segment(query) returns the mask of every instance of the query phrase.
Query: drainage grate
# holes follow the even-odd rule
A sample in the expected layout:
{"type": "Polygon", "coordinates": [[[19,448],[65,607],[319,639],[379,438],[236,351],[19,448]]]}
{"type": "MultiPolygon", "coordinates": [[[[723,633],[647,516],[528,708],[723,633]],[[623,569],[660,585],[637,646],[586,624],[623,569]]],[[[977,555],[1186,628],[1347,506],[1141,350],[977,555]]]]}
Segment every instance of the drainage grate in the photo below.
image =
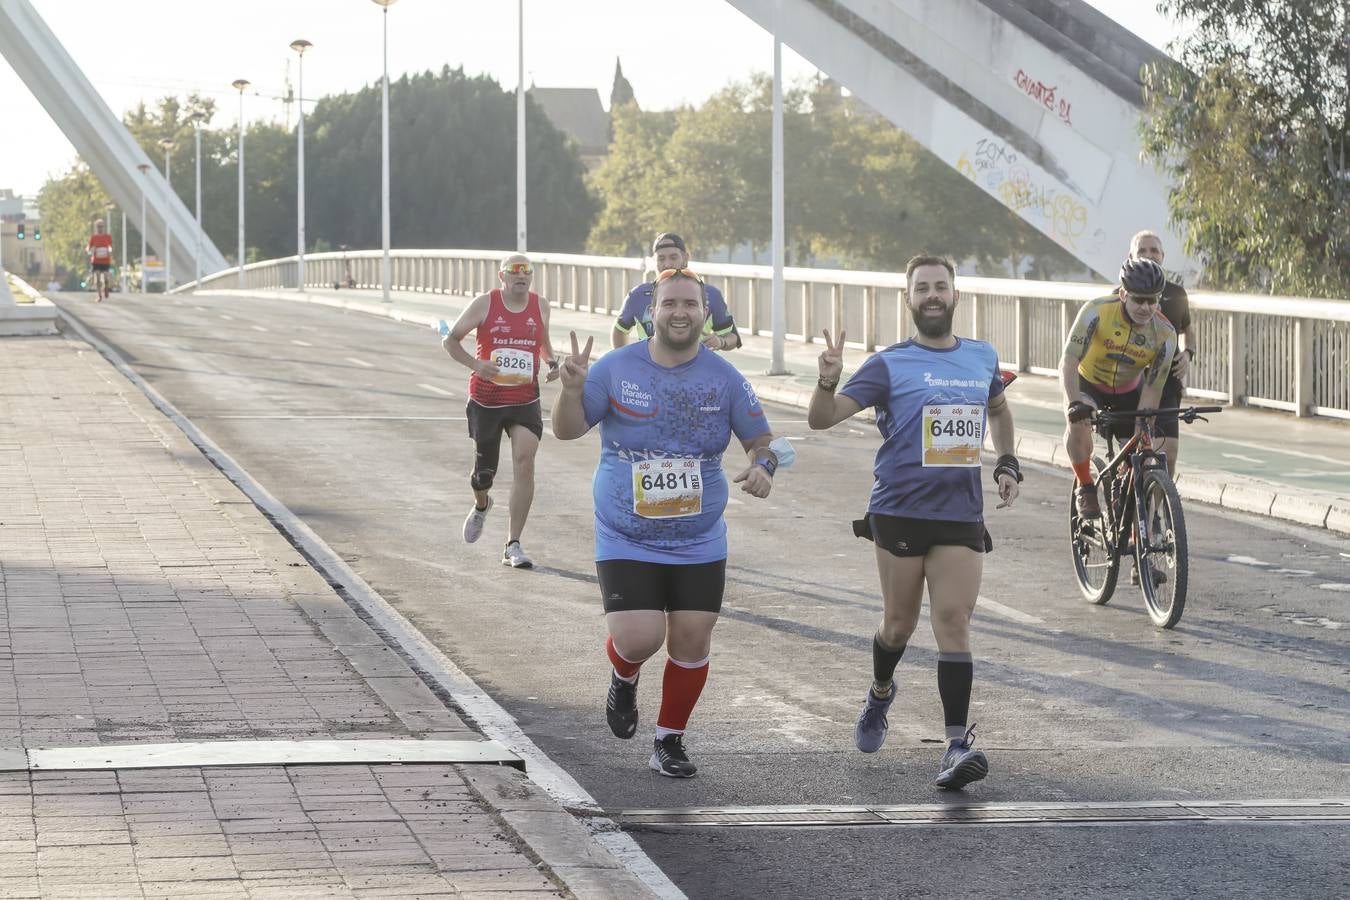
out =
{"type": "Polygon", "coordinates": [[[716,827],[773,827],[882,825],[897,826],[1120,824],[1189,821],[1350,821],[1350,798],[1326,799],[1180,802],[1160,801],[1125,803],[1002,803],[946,805],[868,806],[780,806],[626,810],[610,815],[625,828],[677,826],[716,827]]]}

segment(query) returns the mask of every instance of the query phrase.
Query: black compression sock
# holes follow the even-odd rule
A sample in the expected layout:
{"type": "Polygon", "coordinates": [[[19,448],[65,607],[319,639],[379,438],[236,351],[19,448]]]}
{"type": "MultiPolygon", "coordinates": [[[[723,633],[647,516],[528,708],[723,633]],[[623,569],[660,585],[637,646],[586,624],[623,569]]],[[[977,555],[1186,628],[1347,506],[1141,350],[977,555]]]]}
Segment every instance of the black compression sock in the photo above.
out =
{"type": "Polygon", "coordinates": [[[970,652],[949,652],[943,651],[938,653],[937,676],[939,693],[944,711],[944,717],[948,739],[952,738],[958,728],[963,734],[968,718],[973,679],[973,661],[970,652]]]}
{"type": "Polygon", "coordinates": [[[874,638],[872,647],[873,669],[874,680],[873,689],[875,694],[879,686],[884,689],[889,687],[894,675],[895,670],[906,648],[906,644],[902,643],[894,649],[883,643],[878,633],[874,638]]]}

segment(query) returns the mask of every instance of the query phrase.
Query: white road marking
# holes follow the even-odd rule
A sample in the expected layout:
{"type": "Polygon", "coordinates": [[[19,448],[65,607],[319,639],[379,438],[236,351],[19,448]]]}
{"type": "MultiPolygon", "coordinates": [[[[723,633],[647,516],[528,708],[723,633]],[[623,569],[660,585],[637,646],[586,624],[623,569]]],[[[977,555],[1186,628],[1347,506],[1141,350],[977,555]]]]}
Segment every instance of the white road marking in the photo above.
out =
{"type": "Polygon", "coordinates": [[[357,358],[350,357],[346,357],[345,360],[359,366],[370,368],[375,368],[374,364],[365,361],[357,358]]]}
{"type": "Polygon", "coordinates": [[[1323,583],[1316,586],[1316,587],[1323,590],[1346,593],[1350,593],[1350,584],[1344,583],[1323,583]]]}
{"type": "Polygon", "coordinates": [[[1021,611],[993,600],[980,594],[977,599],[977,608],[989,611],[1001,616],[1023,624],[1044,624],[1044,620],[1036,616],[1021,611]]]}
{"type": "Polygon", "coordinates": [[[249,326],[254,330],[261,332],[267,332],[270,330],[262,326],[256,325],[249,326]]]}
{"type": "Polygon", "coordinates": [[[1257,567],[1270,567],[1272,564],[1247,556],[1231,555],[1225,558],[1227,562],[1257,567]]]}
{"type": "Polygon", "coordinates": [[[1265,465],[1267,461],[1239,454],[1220,452],[1222,457],[1233,459],[1257,465],[1265,465]]]}
{"type": "Polygon", "coordinates": [[[233,321],[234,319],[233,317],[225,314],[220,314],[219,317],[220,319],[228,321],[233,321]]]}
{"type": "Polygon", "coordinates": [[[298,346],[307,347],[313,347],[314,345],[308,342],[296,339],[292,339],[291,343],[298,346]]]}
{"type": "Polygon", "coordinates": [[[447,391],[436,386],[424,383],[419,383],[417,386],[424,389],[443,396],[450,397],[455,397],[454,393],[447,391]]]}
{"type": "Polygon", "coordinates": [[[205,414],[195,417],[201,419],[207,418],[231,420],[344,420],[359,421],[368,420],[391,421],[467,421],[465,416],[409,416],[387,415],[252,415],[245,414],[233,415],[216,415],[205,414]]]}

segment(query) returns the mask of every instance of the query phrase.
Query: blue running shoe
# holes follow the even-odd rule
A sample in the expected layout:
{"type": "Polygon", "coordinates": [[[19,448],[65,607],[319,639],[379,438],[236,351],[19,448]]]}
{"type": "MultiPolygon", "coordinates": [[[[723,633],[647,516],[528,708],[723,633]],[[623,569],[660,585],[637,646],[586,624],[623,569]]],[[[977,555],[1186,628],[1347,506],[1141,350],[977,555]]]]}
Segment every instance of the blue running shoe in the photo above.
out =
{"type": "Polygon", "coordinates": [[[887,714],[895,698],[897,689],[894,681],[892,681],[890,695],[885,699],[878,699],[869,687],[864,708],[855,726],[855,747],[865,753],[873,753],[879,750],[883,745],[888,727],[887,714]]]}
{"type": "Polygon", "coordinates": [[[935,781],[936,786],[950,790],[960,790],[968,784],[985,778],[988,773],[988,763],[986,755],[981,751],[972,749],[975,725],[972,723],[963,738],[950,746],[943,757],[940,771],[935,781]]]}

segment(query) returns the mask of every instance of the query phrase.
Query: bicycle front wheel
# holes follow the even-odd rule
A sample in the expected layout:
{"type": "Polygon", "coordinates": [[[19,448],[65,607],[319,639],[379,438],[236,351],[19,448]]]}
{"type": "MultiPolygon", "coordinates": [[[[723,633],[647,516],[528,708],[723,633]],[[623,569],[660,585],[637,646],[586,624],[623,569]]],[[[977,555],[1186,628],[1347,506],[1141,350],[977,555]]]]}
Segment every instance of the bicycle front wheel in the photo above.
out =
{"type": "MultiPolygon", "coordinates": [[[[1100,496],[1103,516],[1097,520],[1085,519],[1079,516],[1075,498],[1076,482],[1071,488],[1069,502],[1071,552],[1076,579],[1084,597],[1095,604],[1104,605],[1110,600],[1115,588],[1119,572],[1120,560],[1118,549],[1111,539],[1112,505],[1110,496],[1100,496]]],[[[1095,457],[1092,461],[1100,493],[1108,493],[1101,477],[1106,465],[1101,459],[1095,457]]]]}
{"type": "Polygon", "coordinates": [[[1144,471],[1142,484],[1145,536],[1135,542],[1136,562],[1140,576],[1140,584],[1150,618],[1159,627],[1170,629],[1181,619],[1185,604],[1188,584],[1188,557],[1186,532],[1180,497],[1165,468],[1151,468],[1144,471]]]}

